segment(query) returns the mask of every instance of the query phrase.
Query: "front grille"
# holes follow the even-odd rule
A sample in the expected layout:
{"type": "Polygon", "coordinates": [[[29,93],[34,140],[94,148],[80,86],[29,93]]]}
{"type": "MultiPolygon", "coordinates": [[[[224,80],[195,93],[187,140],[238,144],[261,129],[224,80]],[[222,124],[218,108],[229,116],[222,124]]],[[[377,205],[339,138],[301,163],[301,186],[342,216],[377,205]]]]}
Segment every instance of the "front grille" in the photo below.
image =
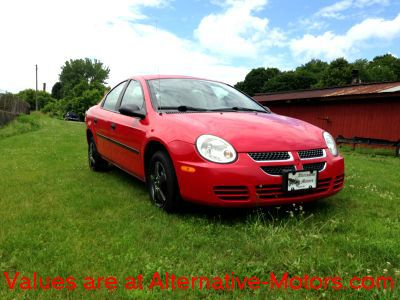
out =
{"type": "Polygon", "coordinates": [[[322,157],[323,157],[324,153],[323,154],[323,149],[314,149],[312,150],[302,150],[298,151],[298,154],[301,159],[317,158],[322,157]]]}
{"type": "Polygon", "coordinates": [[[288,193],[283,191],[281,184],[265,185],[259,185],[255,186],[256,191],[256,195],[258,199],[271,199],[271,200],[275,199],[280,198],[280,199],[297,197],[297,196],[305,194],[316,194],[324,192],[328,190],[331,182],[331,177],[326,179],[318,180],[317,188],[315,189],[304,191],[292,192],[288,193]]]}
{"type": "Polygon", "coordinates": [[[218,198],[222,200],[233,201],[244,200],[248,200],[249,196],[249,191],[247,187],[245,186],[214,186],[213,189],[214,193],[218,198]]]}
{"type": "Polygon", "coordinates": [[[292,165],[287,165],[285,166],[262,166],[261,169],[265,172],[270,175],[282,175],[283,173],[283,171],[288,171],[293,172],[295,171],[295,167],[292,165]]]}
{"type": "Polygon", "coordinates": [[[303,164],[303,169],[307,171],[318,171],[318,172],[322,171],[325,167],[325,162],[319,162],[317,163],[303,164]]]}
{"type": "Polygon", "coordinates": [[[247,154],[254,160],[257,161],[273,161],[286,160],[290,159],[290,156],[288,152],[251,152],[247,154]]]}

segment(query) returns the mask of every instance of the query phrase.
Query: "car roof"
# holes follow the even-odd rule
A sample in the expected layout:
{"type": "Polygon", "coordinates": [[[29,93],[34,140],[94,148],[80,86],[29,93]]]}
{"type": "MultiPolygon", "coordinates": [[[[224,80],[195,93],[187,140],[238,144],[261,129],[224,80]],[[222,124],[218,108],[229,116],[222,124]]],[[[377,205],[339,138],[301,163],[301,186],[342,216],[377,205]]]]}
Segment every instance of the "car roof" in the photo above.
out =
{"type": "Polygon", "coordinates": [[[209,79],[198,77],[189,76],[179,75],[166,75],[154,74],[152,75],[140,75],[131,77],[128,79],[134,79],[136,80],[141,79],[145,80],[164,79],[192,79],[207,80],[211,81],[220,82],[220,81],[209,79]]]}

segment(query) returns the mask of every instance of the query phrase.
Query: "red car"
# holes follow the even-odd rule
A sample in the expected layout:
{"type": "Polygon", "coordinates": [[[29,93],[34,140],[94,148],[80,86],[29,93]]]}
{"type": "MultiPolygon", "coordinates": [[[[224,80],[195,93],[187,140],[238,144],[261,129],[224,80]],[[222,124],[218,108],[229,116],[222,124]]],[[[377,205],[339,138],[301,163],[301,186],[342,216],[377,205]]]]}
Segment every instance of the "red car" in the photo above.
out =
{"type": "Polygon", "coordinates": [[[111,90],[98,105],[91,107],[86,114],[89,165],[94,171],[103,170],[111,163],[147,183],[150,196],[155,205],[168,211],[175,210],[181,199],[213,206],[250,207],[309,201],[333,195],[343,188],[344,176],[344,160],[338,153],[334,139],[328,132],[299,120],[275,114],[252,99],[227,84],[198,78],[178,76],[138,76],[124,81],[111,90]]]}

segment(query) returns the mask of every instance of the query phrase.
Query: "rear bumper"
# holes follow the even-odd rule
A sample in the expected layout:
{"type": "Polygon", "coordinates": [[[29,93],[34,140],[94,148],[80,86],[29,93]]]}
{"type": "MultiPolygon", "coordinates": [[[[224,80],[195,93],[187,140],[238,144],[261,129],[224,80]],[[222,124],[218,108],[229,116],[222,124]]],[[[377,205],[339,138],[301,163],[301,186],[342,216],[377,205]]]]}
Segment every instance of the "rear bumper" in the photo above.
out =
{"type": "MultiPolygon", "coordinates": [[[[329,153],[323,158],[309,160],[303,163],[318,162],[326,162],[325,168],[318,175],[318,185],[316,189],[303,192],[288,193],[283,191],[282,176],[272,176],[264,172],[260,166],[268,166],[272,164],[252,160],[246,153],[239,153],[237,161],[231,164],[218,164],[205,161],[198,157],[197,153],[190,155],[186,150],[186,154],[182,156],[178,155],[173,158],[174,163],[181,194],[184,199],[188,201],[214,206],[231,207],[251,207],[286,204],[288,203],[305,202],[327,197],[339,192],[343,188],[344,180],[344,161],[342,157],[334,157],[329,153]],[[195,171],[191,173],[183,171],[182,166],[194,167],[195,171]]],[[[303,161],[299,161],[297,170],[301,170],[303,161]]]]}

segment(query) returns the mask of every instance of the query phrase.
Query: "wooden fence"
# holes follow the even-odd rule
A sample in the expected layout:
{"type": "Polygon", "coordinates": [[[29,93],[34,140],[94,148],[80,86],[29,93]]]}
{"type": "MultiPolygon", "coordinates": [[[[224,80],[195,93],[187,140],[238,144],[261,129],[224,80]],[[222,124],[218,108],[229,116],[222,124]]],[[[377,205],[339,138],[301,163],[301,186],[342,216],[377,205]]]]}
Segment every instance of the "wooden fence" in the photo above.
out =
{"type": "Polygon", "coordinates": [[[7,123],[14,119],[16,117],[21,113],[28,114],[30,113],[30,107],[28,103],[24,101],[17,99],[14,95],[10,94],[0,94],[0,126],[2,126],[7,123]]]}

